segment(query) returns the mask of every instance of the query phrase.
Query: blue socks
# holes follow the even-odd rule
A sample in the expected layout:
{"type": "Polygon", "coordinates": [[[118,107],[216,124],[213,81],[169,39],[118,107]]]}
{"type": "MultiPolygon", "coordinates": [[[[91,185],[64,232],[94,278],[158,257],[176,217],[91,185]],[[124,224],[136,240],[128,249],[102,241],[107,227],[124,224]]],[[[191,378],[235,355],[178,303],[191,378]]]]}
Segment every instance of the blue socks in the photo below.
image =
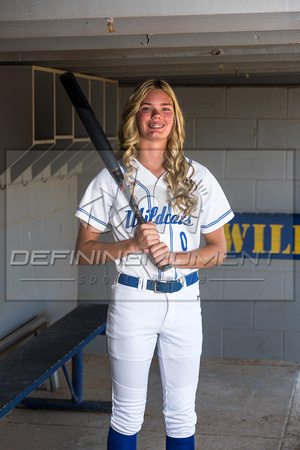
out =
{"type": "Polygon", "coordinates": [[[166,438],[166,450],[194,450],[195,448],[194,439],[194,435],[191,436],[187,438],[172,438],[168,436],[166,438]]]}
{"type": "Polygon", "coordinates": [[[133,435],[125,435],[117,432],[111,428],[109,430],[107,444],[107,450],[136,450],[137,433],[133,435]]]}
{"type": "MultiPolygon", "coordinates": [[[[136,450],[137,446],[137,433],[133,435],[125,435],[117,432],[111,428],[109,430],[107,444],[107,450],[136,450]]],[[[166,450],[195,450],[194,435],[187,438],[172,438],[168,436],[166,438],[166,450]]]]}

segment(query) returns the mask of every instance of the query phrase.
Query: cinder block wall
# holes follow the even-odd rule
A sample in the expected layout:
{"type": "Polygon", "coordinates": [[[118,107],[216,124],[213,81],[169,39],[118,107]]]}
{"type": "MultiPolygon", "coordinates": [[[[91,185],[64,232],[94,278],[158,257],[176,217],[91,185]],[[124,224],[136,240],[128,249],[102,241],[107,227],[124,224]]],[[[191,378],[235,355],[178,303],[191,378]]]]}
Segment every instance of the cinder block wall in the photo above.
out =
{"type": "MultiPolygon", "coordinates": [[[[300,89],[296,87],[218,87],[184,88],[174,88],[185,114],[187,127],[186,153],[194,159],[207,166],[220,182],[235,212],[278,212],[285,213],[300,212],[299,190],[300,166],[299,144],[300,132],[300,89]]],[[[299,262],[279,260],[266,261],[261,259],[255,264],[250,260],[227,261],[223,266],[202,271],[201,288],[204,329],[204,357],[241,358],[259,360],[277,360],[300,361],[300,309],[299,262]]]]}
{"type": "Polygon", "coordinates": [[[70,258],[77,232],[77,224],[74,219],[74,212],[77,202],[77,177],[73,175],[62,179],[58,177],[47,180],[30,181],[25,187],[22,183],[13,184],[6,189],[0,191],[0,206],[1,210],[0,225],[0,339],[35,317],[44,314],[48,322],[52,323],[75,307],[77,303],[77,265],[70,263],[70,258]]]}

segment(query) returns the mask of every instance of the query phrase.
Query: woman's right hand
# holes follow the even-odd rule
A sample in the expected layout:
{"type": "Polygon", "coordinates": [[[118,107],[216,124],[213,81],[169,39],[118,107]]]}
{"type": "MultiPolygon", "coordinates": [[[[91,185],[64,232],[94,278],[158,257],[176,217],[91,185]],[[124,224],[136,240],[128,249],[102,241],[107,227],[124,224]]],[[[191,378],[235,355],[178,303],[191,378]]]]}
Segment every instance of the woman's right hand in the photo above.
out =
{"type": "Polygon", "coordinates": [[[155,224],[151,221],[145,223],[138,226],[135,234],[135,238],[134,238],[137,246],[139,250],[141,250],[145,253],[149,253],[150,251],[150,247],[160,242],[160,237],[155,224]]]}

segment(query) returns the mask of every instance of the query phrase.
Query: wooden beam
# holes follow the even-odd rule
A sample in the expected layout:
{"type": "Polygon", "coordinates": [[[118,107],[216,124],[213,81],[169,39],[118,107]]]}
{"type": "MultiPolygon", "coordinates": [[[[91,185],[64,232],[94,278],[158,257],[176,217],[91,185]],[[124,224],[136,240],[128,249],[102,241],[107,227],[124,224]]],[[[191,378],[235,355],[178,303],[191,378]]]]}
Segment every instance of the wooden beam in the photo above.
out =
{"type": "MultiPolygon", "coordinates": [[[[70,70],[80,73],[99,76],[116,80],[143,77],[149,78],[153,76],[166,77],[194,77],[200,75],[219,75],[241,73],[256,74],[263,73],[274,73],[279,74],[300,72],[300,58],[295,61],[285,61],[279,62],[275,60],[265,61],[263,58],[259,61],[254,60],[250,61],[238,60],[230,61],[220,64],[212,60],[204,62],[200,64],[198,61],[188,62],[188,64],[179,64],[178,61],[167,61],[162,60],[159,64],[154,64],[150,61],[146,64],[137,63],[126,66],[122,64],[113,66],[106,66],[93,60],[75,61],[56,61],[46,60],[41,65],[62,70],[70,70]]],[[[30,64],[30,60],[26,63],[30,64]]]]}
{"type": "MultiPolygon", "coordinates": [[[[116,50],[112,52],[109,50],[56,51],[16,52],[10,52],[9,57],[9,62],[47,61],[74,62],[85,61],[92,67],[96,65],[101,65],[102,67],[127,66],[149,64],[171,64],[175,62],[186,65],[195,63],[202,64],[206,62],[212,62],[215,64],[224,63],[231,61],[294,61],[300,59],[300,44],[295,44],[291,45],[285,45],[257,47],[244,47],[246,46],[210,48],[209,47],[197,48],[193,47],[184,49],[180,48],[160,48],[162,49],[151,48],[116,50]]],[[[8,56],[6,52],[0,52],[0,61],[4,62],[8,60],[8,56]]]]}
{"type": "MultiPolygon", "coordinates": [[[[125,36],[152,34],[158,34],[162,35],[173,34],[175,29],[177,34],[196,33],[200,33],[231,32],[243,32],[250,31],[255,32],[271,30],[284,31],[300,29],[300,13],[285,12],[281,13],[276,12],[271,14],[257,13],[259,14],[232,14],[224,15],[220,14],[203,16],[170,16],[164,17],[160,16],[155,18],[147,17],[119,18],[115,20],[114,27],[115,31],[114,35],[125,36]]],[[[7,39],[83,36],[107,36],[109,33],[106,18],[87,18],[82,19],[30,20],[0,21],[0,38],[7,39]]]]}
{"type": "Polygon", "coordinates": [[[157,49],[166,48],[183,48],[195,47],[199,48],[208,47],[212,48],[217,47],[257,46],[292,45],[300,43],[300,35],[299,30],[281,31],[283,30],[275,30],[275,31],[210,33],[192,33],[177,35],[178,34],[160,35],[149,35],[149,44],[145,45],[147,39],[145,34],[123,36],[113,35],[98,37],[91,36],[59,37],[50,37],[41,39],[31,38],[26,38],[4,39],[0,40],[0,52],[52,51],[95,50],[111,50],[115,51],[120,50],[153,48],[157,49]]]}
{"type": "Polygon", "coordinates": [[[295,12],[299,11],[299,0],[266,0],[231,0],[203,1],[187,0],[183,1],[173,0],[164,1],[158,0],[152,0],[151,2],[140,0],[128,0],[124,1],[116,0],[87,0],[81,1],[75,0],[40,0],[37,2],[29,2],[26,0],[1,0],[1,16],[3,20],[24,20],[31,19],[35,20],[46,19],[79,19],[83,17],[88,17],[93,18],[109,16],[121,18],[126,17],[145,17],[149,16],[153,18],[160,16],[165,17],[170,15],[171,11],[173,16],[196,15],[207,15],[220,14],[224,15],[233,14],[247,14],[264,13],[267,15],[274,12],[295,12]]]}

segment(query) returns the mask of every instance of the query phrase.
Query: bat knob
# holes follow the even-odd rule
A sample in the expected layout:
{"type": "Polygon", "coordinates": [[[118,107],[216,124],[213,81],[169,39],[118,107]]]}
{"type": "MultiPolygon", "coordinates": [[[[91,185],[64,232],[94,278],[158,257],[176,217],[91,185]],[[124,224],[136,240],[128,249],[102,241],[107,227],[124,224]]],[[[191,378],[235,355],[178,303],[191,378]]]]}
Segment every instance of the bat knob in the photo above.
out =
{"type": "Polygon", "coordinates": [[[168,264],[166,265],[165,265],[161,267],[160,268],[161,271],[164,272],[170,270],[172,268],[172,264],[168,264]]]}

